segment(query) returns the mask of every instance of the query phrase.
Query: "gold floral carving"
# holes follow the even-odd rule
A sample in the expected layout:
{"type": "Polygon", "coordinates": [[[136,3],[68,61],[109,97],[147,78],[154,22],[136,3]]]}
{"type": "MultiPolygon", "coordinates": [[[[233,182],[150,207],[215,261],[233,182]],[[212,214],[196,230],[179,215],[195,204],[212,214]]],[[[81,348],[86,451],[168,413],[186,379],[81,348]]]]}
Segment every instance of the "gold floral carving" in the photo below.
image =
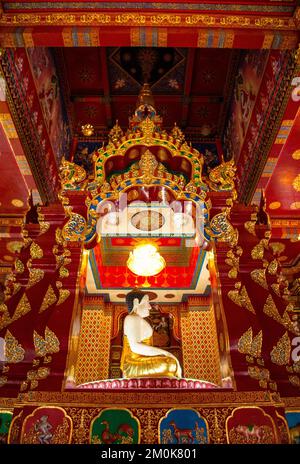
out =
{"type": "Polygon", "coordinates": [[[17,258],[15,262],[15,267],[16,273],[21,274],[23,273],[25,268],[23,262],[19,259],[17,258]]]}
{"type": "Polygon", "coordinates": [[[62,237],[64,240],[73,242],[82,241],[85,239],[86,227],[86,222],[85,218],[81,215],[77,213],[70,212],[70,218],[66,224],[64,226],[62,232],[62,237]]]}
{"type": "Polygon", "coordinates": [[[32,259],[41,259],[43,256],[43,250],[41,248],[37,243],[33,242],[32,242],[30,246],[30,254],[32,259]]]}
{"type": "Polygon", "coordinates": [[[251,271],[250,275],[251,275],[252,280],[267,290],[268,288],[268,286],[266,278],[266,270],[264,269],[256,269],[252,271],[251,271]]]}
{"type": "Polygon", "coordinates": [[[5,376],[0,376],[0,388],[6,384],[8,380],[9,379],[5,376]]]}
{"type": "Polygon", "coordinates": [[[212,189],[216,191],[225,191],[232,190],[234,193],[234,200],[236,196],[234,180],[236,168],[235,164],[233,159],[227,162],[223,162],[218,166],[212,169],[209,173],[209,179],[210,183],[209,184],[212,189]]]}
{"type": "Polygon", "coordinates": [[[146,150],[144,154],[143,154],[139,163],[139,166],[142,172],[144,182],[149,185],[152,181],[154,176],[154,172],[158,165],[158,161],[157,161],[155,156],[148,150],[146,150]]]}
{"type": "Polygon", "coordinates": [[[140,421],[141,425],[141,435],[142,433],[141,439],[142,443],[151,444],[158,443],[158,424],[160,417],[167,413],[168,409],[151,409],[133,408],[132,412],[136,418],[140,421]]]}
{"type": "Polygon", "coordinates": [[[60,278],[65,278],[69,276],[69,272],[67,268],[63,266],[62,265],[59,269],[59,274],[60,278]]]}
{"type": "Polygon", "coordinates": [[[19,344],[17,339],[13,336],[9,330],[6,331],[5,340],[5,357],[7,362],[10,363],[17,363],[23,361],[25,355],[25,351],[21,345],[22,344],[19,344]]]}
{"type": "Polygon", "coordinates": [[[263,311],[266,314],[270,317],[276,320],[277,322],[281,323],[282,319],[275,304],[273,299],[271,295],[269,295],[264,306],[263,311]]]}
{"type": "Polygon", "coordinates": [[[44,271],[42,269],[34,268],[30,268],[29,271],[29,279],[27,285],[27,289],[30,288],[43,279],[44,275],[44,271]]]}
{"type": "Polygon", "coordinates": [[[86,172],[83,167],[71,162],[65,160],[65,158],[63,158],[59,169],[62,188],[66,190],[69,189],[74,189],[78,188],[78,184],[81,184],[86,178],[86,172]]]}
{"type": "Polygon", "coordinates": [[[284,332],[286,333],[281,337],[276,345],[270,353],[272,362],[275,364],[280,365],[285,365],[289,363],[291,348],[291,344],[290,339],[288,335],[288,332],[284,332]]]}
{"type": "Polygon", "coordinates": [[[62,230],[59,228],[57,228],[55,232],[55,236],[56,242],[58,245],[63,245],[64,243],[63,237],[62,234],[62,230]]]}
{"type": "Polygon", "coordinates": [[[39,314],[40,313],[44,311],[49,307],[55,303],[56,303],[57,299],[57,298],[53,289],[51,285],[50,284],[45,295],[41,306],[39,310],[39,314]]]}
{"type": "Polygon", "coordinates": [[[268,271],[271,275],[275,275],[277,271],[278,267],[278,262],[275,258],[269,265],[268,267],[268,271]]]}
{"type": "Polygon", "coordinates": [[[24,293],[19,302],[13,315],[12,320],[16,320],[21,317],[28,313],[32,309],[29,301],[26,295],[26,293],[24,293]]]}

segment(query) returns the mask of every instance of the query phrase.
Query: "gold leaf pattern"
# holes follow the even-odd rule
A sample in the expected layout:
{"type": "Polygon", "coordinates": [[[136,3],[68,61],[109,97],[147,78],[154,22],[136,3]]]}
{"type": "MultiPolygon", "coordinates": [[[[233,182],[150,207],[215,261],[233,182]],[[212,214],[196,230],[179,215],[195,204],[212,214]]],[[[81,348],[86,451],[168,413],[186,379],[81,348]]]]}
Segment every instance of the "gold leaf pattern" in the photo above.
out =
{"type": "Polygon", "coordinates": [[[289,363],[290,354],[291,348],[291,343],[288,334],[288,332],[285,332],[283,336],[279,339],[278,343],[273,348],[273,349],[270,354],[271,355],[271,359],[274,364],[281,365],[285,365],[289,363]]]}
{"type": "Polygon", "coordinates": [[[23,273],[25,268],[23,263],[18,257],[15,262],[15,267],[16,273],[20,274],[23,273]]]}
{"type": "Polygon", "coordinates": [[[60,278],[65,278],[69,276],[69,273],[68,269],[62,266],[62,267],[59,268],[59,274],[60,278]]]}
{"type": "Polygon", "coordinates": [[[241,353],[247,354],[250,353],[251,349],[252,339],[253,334],[252,333],[252,327],[250,327],[240,338],[238,342],[238,351],[241,353]]]}
{"type": "Polygon", "coordinates": [[[44,271],[41,269],[36,268],[33,268],[29,269],[29,276],[30,276],[27,284],[27,288],[30,288],[43,279],[44,275],[44,271]]]}
{"type": "Polygon", "coordinates": [[[53,331],[51,331],[47,326],[45,330],[45,334],[46,350],[47,354],[51,354],[59,352],[60,348],[60,343],[57,337],[53,331]]]}
{"type": "Polygon", "coordinates": [[[263,311],[266,314],[270,317],[281,323],[281,316],[280,316],[277,308],[271,295],[269,295],[264,306],[263,311]]]}
{"type": "Polygon", "coordinates": [[[230,290],[228,293],[228,297],[236,304],[241,307],[242,307],[241,299],[239,295],[239,291],[237,290],[230,290]]]}
{"type": "Polygon", "coordinates": [[[47,354],[46,343],[46,342],[42,336],[40,336],[34,329],[34,333],[33,336],[34,342],[35,352],[38,357],[42,357],[46,355],[47,354]]]}
{"type": "Polygon", "coordinates": [[[43,251],[39,245],[37,243],[33,242],[32,241],[30,248],[30,254],[32,259],[41,259],[43,256],[43,251]]]}
{"type": "Polygon", "coordinates": [[[251,275],[252,280],[267,290],[268,288],[268,286],[266,278],[266,270],[264,269],[256,269],[252,271],[251,271],[250,275],[251,275]]]}
{"type": "Polygon", "coordinates": [[[261,356],[262,342],[263,337],[262,330],[253,338],[253,340],[251,346],[250,354],[254,357],[259,357],[261,356]]]}
{"type": "Polygon", "coordinates": [[[271,285],[272,290],[273,288],[274,293],[276,293],[279,297],[281,296],[280,291],[280,285],[278,283],[274,283],[272,284],[271,285]]]}
{"type": "Polygon", "coordinates": [[[271,275],[275,275],[277,271],[278,267],[278,262],[275,258],[273,261],[272,260],[268,267],[268,271],[271,275]]]}
{"type": "Polygon", "coordinates": [[[31,312],[31,306],[27,297],[25,293],[24,293],[18,304],[14,314],[12,318],[12,320],[16,320],[21,317],[28,313],[30,310],[31,312]]]}
{"type": "Polygon", "coordinates": [[[21,345],[22,344],[19,344],[17,339],[13,336],[9,330],[6,331],[5,340],[5,357],[7,362],[10,363],[17,363],[23,361],[25,353],[25,351],[21,345]]]}
{"type": "Polygon", "coordinates": [[[254,246],[254,247],[251,251],[251,255],[252,259],[262,259],[264,255],[264,248],[261,242],[258,243],[258,244],[254,246]]]}
{"type": "Polygon", "coordinates": [[[255,221],[248,221],[244,223],[244,226],[245,228],[251,235],[256,236],[255,227],[256,224],[255,221]]]}
{"type": "Polygon", "coordinates": [[[59,298],[57,304],[56,304],[57,306],[63,303],[70,295],[70,291],[67,289],[61,289],[60,287],[59,292],[59,298]]]}
{"type": "Polygon", "coordinates": [[[57,298],[53,289],[51,285],[49,285],[48,289],[45,295],[41,306],[39,312],[40,313],[44,311],[53,304],[56,303],[57,299],[57,298]]]}
{"type": "Polygon", "coordinates": [[[253,306],[249,297],[245,286],[243,286],[240,293],[241,301],[243,307],[247,309],[251,312],[255,314],[255,311],[253,306]]]}

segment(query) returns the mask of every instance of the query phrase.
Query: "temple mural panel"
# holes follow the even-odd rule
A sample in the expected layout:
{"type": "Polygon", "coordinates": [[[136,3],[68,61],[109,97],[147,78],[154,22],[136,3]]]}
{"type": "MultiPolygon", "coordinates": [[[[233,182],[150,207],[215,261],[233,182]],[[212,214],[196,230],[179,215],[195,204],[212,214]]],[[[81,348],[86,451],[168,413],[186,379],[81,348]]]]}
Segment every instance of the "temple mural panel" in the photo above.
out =
{"type": "Polygon", "coordinates": [[[54,444],[71,443],[72,429],[72,422],[70,418],[62,408],[51,406],[53,407],[41,407],[34,410],[32,414],[28,415],[24,420],[21,435],[21,443],[26,444],[54,444]]]}
{"type": "Polygon", "coordinates": [[[159,442],[163,444],[205,444],[209,443],[209,440],[207,423],[197,412],[191,409],[173,409],[164,418],[160,420],[159,431],[159,442]]]}
{"type": "Polygon", "coordinates": [[[135,444],[139,443],[140,437],[140,426],[139,422],[128,410],[122,409],[107,409],[103,411],[92,421],[90,433],[90,443],[95,444],[135,444]]]}

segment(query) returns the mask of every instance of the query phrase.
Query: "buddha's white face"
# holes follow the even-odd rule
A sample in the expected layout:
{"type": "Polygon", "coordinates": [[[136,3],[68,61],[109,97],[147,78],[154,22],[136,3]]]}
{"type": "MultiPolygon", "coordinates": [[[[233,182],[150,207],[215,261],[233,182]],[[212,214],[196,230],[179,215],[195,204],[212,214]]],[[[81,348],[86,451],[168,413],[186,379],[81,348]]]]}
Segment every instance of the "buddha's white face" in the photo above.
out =
{"type": "Polygon", "coordinates": [[[137,298],[134,299],[133,310],[133,311],[141,317],[144,318],[148,317],[150,313],[151,306],[149,302],[149,296],[147,295],[145,295],[140,302],[139,302],[137,298]]]}

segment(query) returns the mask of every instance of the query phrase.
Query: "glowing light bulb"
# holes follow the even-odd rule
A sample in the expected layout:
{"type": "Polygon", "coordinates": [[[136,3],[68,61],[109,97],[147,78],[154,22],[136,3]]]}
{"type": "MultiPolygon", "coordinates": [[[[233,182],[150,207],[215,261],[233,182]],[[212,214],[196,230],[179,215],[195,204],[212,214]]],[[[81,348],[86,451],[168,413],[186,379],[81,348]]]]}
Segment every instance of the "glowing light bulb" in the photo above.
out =
{"type": "Polygon", "coordinates": [[[157,274],[163,270],[166,265],[164,258],[160,255],[155,246],[151,244],[144,244],[138,246],[131,252],[127,261],[127,265],[130,270],[134,273],[140,276],[153,276],[157,274]]]}

